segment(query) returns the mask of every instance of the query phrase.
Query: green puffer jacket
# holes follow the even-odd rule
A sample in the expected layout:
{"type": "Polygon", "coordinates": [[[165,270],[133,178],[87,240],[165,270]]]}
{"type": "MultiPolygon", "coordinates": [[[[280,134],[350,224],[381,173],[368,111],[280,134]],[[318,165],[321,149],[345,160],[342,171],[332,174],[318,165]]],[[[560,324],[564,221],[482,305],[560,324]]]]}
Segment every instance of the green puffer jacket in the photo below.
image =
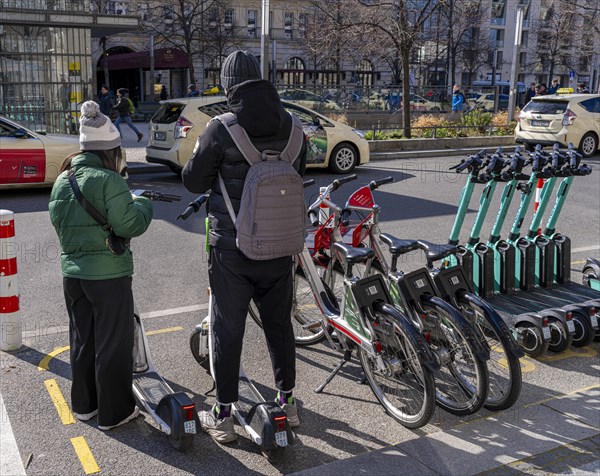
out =
{"type": "MultiPolygon", "coordinates": [[[[114,255],[106,246],[106,239],[109,234],[84,210],[73,194],[66,171],[58,177],[52,189],[49,205],[50,218],[59,238],[62,250],[61,259],[62,274],[66,277],[93,280],[109,279],[132,276],[133,272],[133,258],[130,249],[121,255],[114,255]]],[[[116,172],[103,168],[101,158],[89,152],[83,152],[71,161],[79,187],[84,197],[108,220],[116,235],[126,238],[138,237],[146,231],[152,219],[152,203],[146,197],[133,197],[125,180],[116,172]]]]}

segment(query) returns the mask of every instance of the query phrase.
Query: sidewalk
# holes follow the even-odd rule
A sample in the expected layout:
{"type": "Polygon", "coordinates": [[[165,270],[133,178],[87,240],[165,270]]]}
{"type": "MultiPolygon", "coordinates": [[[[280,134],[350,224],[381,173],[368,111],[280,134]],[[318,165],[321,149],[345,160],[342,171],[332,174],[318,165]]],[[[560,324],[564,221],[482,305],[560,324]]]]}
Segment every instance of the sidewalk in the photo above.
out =
{"type": "Polygon", "coordinates": [[[304,476],[316,476],[336,474],[353,475],[357,474],[400,475],[508,475],[527,474],[536,475],[559,474],[600,475],[600,384],[594,386],[575,393],[534,403],[485,418],[475,419],[451,430],[438,432],[416,438],[387,448],[295,473],[304,476]]]}

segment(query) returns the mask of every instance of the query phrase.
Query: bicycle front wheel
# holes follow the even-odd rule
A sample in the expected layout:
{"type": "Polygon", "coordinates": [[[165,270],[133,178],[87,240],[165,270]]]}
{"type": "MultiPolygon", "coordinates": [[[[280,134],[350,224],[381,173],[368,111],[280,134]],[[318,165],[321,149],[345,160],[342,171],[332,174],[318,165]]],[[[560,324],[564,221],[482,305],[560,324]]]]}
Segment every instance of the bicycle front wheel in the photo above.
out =
{"type": "Polygon", "coordinates": [[[390,318],[383,314],[378,313],[379,325],[375,331],[382,346],[381,358],[384,365],[383,369],[379,368],[376,358],[360,347],[358,351],[358,356],[368,382],[375,395],[390,416],[407,428],[419,428],[428,423],[432,416],[435,408],[435,389],[434,378],[431,370],[423,365],[419,358],[417,350],[403,329],[390,318]]]}
{"type": "Polygon", "coordinates": [[[519,399],[522,383],[522,373],[519,359],[511,350],[510,343],[506,340],[512,338],[508,329],[501,330],[500,326],[507,326],[502,322],[495,322],[492,316],[488,316],[483,310],[476,306],[466,302],[461,302],[462,310],[468,321],[474,324],[490,350],[490,358],[486,363],[489,376],[489,390],[484,407],[492,411],[500,411],[511,407],[519,399]]]}
{"type": "Polygon", "coordinates": [[[451,313],[429,301],[421,303],[426,312],[426,340],[437,355],[441,365],[440,369],[434,372],[436,391],[436,398],[438,405],[447,411],[456,415],[467,415],[477,412],[485,403],[488,391],[488,373],[485,363],[477,357],[469,341],[463,333],[451,313]]]}
{"type": "MultiPolygon", "coordinates": [[[[296,345],[303,346],[313,345],[318,343],[325,339],[324,317],[320,309],[316,303],[310,285],[301,268],[297,268],[294,277],[294,285],[292,303],[291,321],[293,326],[296,345]]],[[[250,315],[255,322],[262,328],[262,324],[259,311],[257,306],[252,299],[248,310],[250,315]]]]}

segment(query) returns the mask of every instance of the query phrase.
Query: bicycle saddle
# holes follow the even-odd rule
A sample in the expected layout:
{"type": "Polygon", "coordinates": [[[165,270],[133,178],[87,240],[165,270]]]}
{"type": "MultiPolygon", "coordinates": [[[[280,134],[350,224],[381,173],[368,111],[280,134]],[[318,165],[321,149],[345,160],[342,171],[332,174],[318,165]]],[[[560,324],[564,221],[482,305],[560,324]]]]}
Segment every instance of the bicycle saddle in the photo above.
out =
{"type": "Polygon", "coordinates": [[[405,240],[399,239],[393,236],[383,232],[380,236],[381,241],[387,245],[388,245],[390,253],[394,256],[397,256],[414,250],[419,249],[419,244],[417,240],[405,240]]]}
{"type": "Polygon", "coordinates": [[[347,263],[353,264],[362,262],[374,256],[375,252],[370,248],[356,248],[351,246],[344,243],[335,243],[334,247],[337,251],[342,253],[347,263]]]}
{"type": "Polygon", "coordinates": [[[423,240],[419,240],[418,243],[419,247],[426,253],[426,258],[429,263],[442,259],[450,255],[455,254],[459,251],[458,247],[454,245],[444,244],[436,244],[423,240]]]}

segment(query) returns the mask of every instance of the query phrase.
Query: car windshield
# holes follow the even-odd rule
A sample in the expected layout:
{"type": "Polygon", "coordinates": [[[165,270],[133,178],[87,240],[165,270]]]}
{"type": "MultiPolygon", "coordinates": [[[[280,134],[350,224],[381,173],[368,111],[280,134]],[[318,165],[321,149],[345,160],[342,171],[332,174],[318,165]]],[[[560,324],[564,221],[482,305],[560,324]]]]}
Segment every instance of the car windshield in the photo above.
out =
{"type": "Polygon", "coordinates": [[[166,103],[161,106],[151,119],[154,124],[169,124],[177,121],[182,111],[185,106],[184,104],[180,104],[166,103]]]}
{"type": "Polygon", "coordinates": [[[563,114],[566,110],[569,102],[563,101],[536,101],[534,97],[523,109],[522,112],[528,112],[536,114],[563,114]]]}

